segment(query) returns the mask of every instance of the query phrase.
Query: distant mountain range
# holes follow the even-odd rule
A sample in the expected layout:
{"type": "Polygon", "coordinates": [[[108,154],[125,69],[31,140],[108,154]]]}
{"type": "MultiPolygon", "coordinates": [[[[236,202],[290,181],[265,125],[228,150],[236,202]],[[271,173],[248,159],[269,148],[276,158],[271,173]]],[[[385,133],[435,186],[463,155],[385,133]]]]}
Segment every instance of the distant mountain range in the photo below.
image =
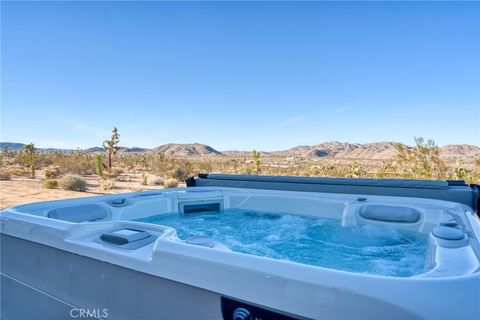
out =
{"type": "MultiPolygon", "coordinates": [[[[376,159],[380,160],[393,159],[396,154],[396,142],[379,142],[363,144],[356,143],[338,142],[333,142],[327,142],[315,145],[301,145],[286,150],[269,152],[261,152],[265,156],[294,157],[314,158],[323,157],[345,159],[376,159]]],[[[169,143],[152,149],[135,147],[130,148],[126,147],[119,147],[119,153],[133,153],[154,152],[159,151],[169,156],[186,157],[230,156],[241,156],[250,157],[251,151],[239,151],[233,150],[220,152],[207,145],[198,143],[188,144],[181,144],[169,143]]],[[[480,147],[473,145],[462,144],[458,145],[447,145],[440,148],[442,158],[459,158],[480,157],[480,147]]],[[[0,142],[0,149],[6,148],[10,151],[17,151],[23,148],[25,144],[20,143],[0,142]]],[[[37,148],[40,152],[70,152],[74,149],[37,148]]],[[[97,153],[105,151],[100,147],[93,147],[82,150],[88,153],[97,153]]],[[[407,149],[411,147],[404,145],[407,149]]]]}

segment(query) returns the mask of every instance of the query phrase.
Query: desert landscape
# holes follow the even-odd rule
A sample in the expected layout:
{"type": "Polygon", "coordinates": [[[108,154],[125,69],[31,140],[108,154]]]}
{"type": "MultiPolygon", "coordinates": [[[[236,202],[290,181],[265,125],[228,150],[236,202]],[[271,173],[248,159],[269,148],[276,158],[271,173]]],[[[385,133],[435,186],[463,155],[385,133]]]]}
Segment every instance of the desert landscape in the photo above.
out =
{"type": "Polygon", "coordinates": [[[392,142],[380,142],[364,144],[341,142],[328,142],[315,145],[303,145],[280,151],[267,152],[259,151],[219,151],[205,144],[181,144],[169,143],[152,149],[137,147],[130,148],[118,146],[119,138],[114,132],[111,139],[105,141],[103,147],[94,147],[82,150],[75,150],[44,148],[37,148],[32,144],[0,142],[1,154],[0,187],[0,205],[1,209],[22,203],[157,189],[182,186],[186,178],[202,172],[213,173],[280,175],[366,178],[454,179],[474,183],[480,182],[480,147],[472,145],[450,145],[439,147],[432,141],[416,137],[414,147],[392,142]]]}

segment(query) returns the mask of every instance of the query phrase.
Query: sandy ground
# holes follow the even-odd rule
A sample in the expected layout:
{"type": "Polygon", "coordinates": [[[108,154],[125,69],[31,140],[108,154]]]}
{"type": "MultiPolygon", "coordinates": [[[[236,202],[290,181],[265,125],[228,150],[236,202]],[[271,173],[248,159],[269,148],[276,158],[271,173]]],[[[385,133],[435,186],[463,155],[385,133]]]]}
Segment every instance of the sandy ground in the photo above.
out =
{"type": "MultiPolygon", "coordinates": [[[[67,191],[62,189],[47,189],[42,186],[41,181],[41,177],[39,174],[34,180],[26,177],[12,177],[12,180],[6,181],[0,181],[0,210],[8,207],[25,203],[52,200],[83,197],[103,195],[97,179],[95,175],[82,177],[87,181],[88,187],[86,192],[67,191]]],[[[132,175],[128,175],[123,177],[126,181],[114,181],[115,187],[111,192],[112,194],[147,190],[162,189],[164,186],[150,185],[140,185],[140,176],[132,175]]]]}

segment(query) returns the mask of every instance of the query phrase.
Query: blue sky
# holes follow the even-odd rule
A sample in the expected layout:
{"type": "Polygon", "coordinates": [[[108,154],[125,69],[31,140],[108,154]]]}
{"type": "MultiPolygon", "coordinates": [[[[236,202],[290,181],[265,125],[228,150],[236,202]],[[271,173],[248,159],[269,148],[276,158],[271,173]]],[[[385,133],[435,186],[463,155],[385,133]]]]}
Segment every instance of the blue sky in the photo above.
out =
{"type": "Polygon", "coordinates": [[[42,147],[88,147],[102,144],[115,124],[121,135],[121,145],[151,147],[170,142],[201,142],[220,150],[237,149],[279,150],[302,144],[314,144],[333,140],[353,142],[396,141],[412,144],[414,135],[434,139],[438,144],[467,143],[480,145],[480,49],[479,3],[421,2],[266,2],[262,3],[178,2],[1,2],[1,141],[33,142],[42,147]]]}

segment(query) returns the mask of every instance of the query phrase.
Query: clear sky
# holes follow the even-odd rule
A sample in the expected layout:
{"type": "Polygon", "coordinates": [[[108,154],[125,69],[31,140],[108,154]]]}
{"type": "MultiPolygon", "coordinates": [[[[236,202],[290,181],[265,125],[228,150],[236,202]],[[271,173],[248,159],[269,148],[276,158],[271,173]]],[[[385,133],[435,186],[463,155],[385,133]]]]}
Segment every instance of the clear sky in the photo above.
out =
{"type": "Polygon", "coordinates": [[[303,2],[238,2],[174,2],[1,2],[1,141],[34,142],[37,146],[70,148],[100,146],[115,124],[121,135],[121,145],[151,147],[170,142],[185,143],[196,142],[208,144],[219,150],[240,149],[279,150],[302,144],[315,144],[332,140],[353,142],[396,141],[412,144],[414,135],[434,139],[440,145],[456,143],[480,144],[480,7],[478,2],[303,2]]]}

